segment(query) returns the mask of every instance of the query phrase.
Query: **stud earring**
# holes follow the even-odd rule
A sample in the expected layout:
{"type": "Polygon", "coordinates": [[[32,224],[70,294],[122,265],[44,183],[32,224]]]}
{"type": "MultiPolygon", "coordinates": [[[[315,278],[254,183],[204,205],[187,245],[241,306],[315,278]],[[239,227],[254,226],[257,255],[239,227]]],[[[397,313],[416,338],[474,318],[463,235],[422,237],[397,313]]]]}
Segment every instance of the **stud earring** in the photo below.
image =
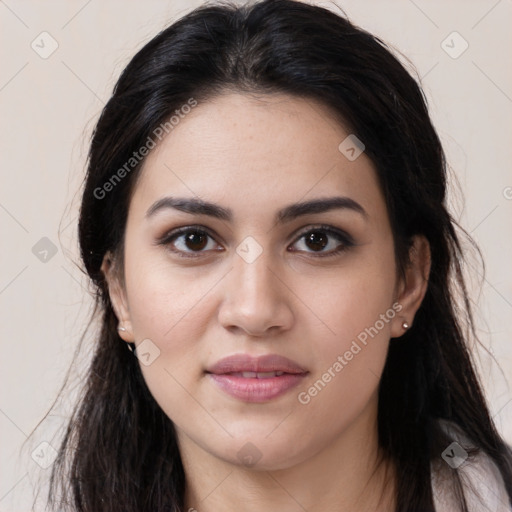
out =
{"type": "Polygon", "coordinates": [[[404,321],[402,324],[403,329],[407,330],[409,328],[409,324],[408,323],[404,321]]]}
{"type": "Polygon", "coordinates": [[[126,330],[126,328],[122,326],[118,326],[117,329],[117,330],[121,332],[125,332],[126,330]]]}

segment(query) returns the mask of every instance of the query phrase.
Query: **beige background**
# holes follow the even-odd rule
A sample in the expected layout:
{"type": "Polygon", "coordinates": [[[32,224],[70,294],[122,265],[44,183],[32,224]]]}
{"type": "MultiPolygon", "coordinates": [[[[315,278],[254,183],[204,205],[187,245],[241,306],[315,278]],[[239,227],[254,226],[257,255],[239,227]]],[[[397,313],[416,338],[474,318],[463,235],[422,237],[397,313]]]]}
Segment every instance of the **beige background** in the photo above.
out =
{"type": "MultiPolygon", "coordinates": [[[[66,415],[72,396],[21,451],[21,445],[52,404],[70,363],[81,369],[88,358],[74,358],[73,353],[88,320],[90,305],[87,282],[77,266],[76,217],[88,139],[91,129],[119,74],[131,56],[166,24],[202,2],[168,1],[36,1],[0,0],[1,64],[0,68],[1,156],[0,222],[2,237],[0,269],[1,359],[0,429],[2,442],[0,454],[0,511],[30,510],[32,482],[49,474],[50,468],[43,470],[30,455],[34,449],[42,462],[51,460],[51,450],[40,442],[57,445],[54,435],[66,415]],[[56,246],[57,253],[42,263],[31,250],[45,236],[56,246]],[[49,36],[38,36],[45,30],[57,41],[58,49],[45,60],[30,47],[45,37],[45,49],[51,48],[49,36]]],[[[419,71],[437,128],[466,202],[455,195],[453,215],[481,246],[488,267],[481,287],[472,262],[472,300],[480,307],[477,322],[482,341],[500,363],[502,372],[484,351],[480,353],[481,370],[495,420],[506,439],[512,443],[512,247],[512,200],[511,145],[512,75],[510,63],[512,4],[510,0],[450,1],[338,1],[350,18],[406,54],[419,71]],[[458,58],[452,58],[466,40],[469,46],[458,58]]]]}

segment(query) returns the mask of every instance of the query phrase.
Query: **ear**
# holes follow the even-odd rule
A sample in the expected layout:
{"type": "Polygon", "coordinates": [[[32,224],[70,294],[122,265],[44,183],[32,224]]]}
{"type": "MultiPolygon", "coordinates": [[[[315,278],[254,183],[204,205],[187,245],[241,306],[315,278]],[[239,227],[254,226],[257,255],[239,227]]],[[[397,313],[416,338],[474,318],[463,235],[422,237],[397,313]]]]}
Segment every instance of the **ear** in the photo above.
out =
{"type": "Polygon", "coordinates": [[[119,326],[124,327],[126,331],[118,331],[119,336],[126,342],[134,342],[133,330],[124,286],[121,282],[121,279],[115,266],[115,261],[110,251],[105,254],[102,263],[101,268],[108,286],[108,291],[113,308],[119,322],[119,326]]]}
{"type": "Polygon", "coordinates": [[[416,235],[413,239],[413,243],[409,252],[409,262],[405,270],[405,275],[398,284],[397,291],[396,300],[402,307],[399,313],[393,320],[391,331],[391,337],[399,337],[406,332],[402,325],[404,321],[411,327],[414,321],[414,317],[422,302],[428,287],[428,281],[431,265],[431,257],[430,246],[426,238],[422,235],[416,235]]]}

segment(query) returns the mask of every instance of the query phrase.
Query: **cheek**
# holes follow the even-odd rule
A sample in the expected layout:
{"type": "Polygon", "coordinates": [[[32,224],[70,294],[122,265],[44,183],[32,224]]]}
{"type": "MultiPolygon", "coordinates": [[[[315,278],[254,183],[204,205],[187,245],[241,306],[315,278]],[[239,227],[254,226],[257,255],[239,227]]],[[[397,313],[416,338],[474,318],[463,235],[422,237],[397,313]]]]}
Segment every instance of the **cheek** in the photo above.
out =
{"type": "Polygon", "coordinates": [[[388,248],[377,255],[350,267],[338,273],[337,277],[325,282],[322,290],[310,295],[310,303],[327,328],[320,326],[317,333],[323,333],[317,339],[312,332],[311,342],[314,346],[315,369],[307,385],[300,390],[303,394],[297,398],[310,414],[333,416],[333,422],[344,421],[345,414],[340,416],[338,406],[350,417],[357,414],[365,405],[377,388],[386,359],[392,323],[401,306],[393,303],[395,279],[392,247],[388,248]]]}
{"type": "Polygon", "coordinates": [[[299,410],[298,422],[309,423],[313,417],[320,421],[325,436],[334,436],[354,422],[376,399],[380,379],[386,360],[389,343],[391,322],[396,315],[395,309],[390,305],[389,296],[374,297],[360,304],[355,300],[338,299],[337,304],[332,303],[331,318],[331,325],[335,331],[336,335],[325,335],[315,341],[316,348],[314,357],[315,367],[308,380],[297,392],[296,397],[299,410]]]}
{"type": "Polygon", "coordinates": [[[138,349],[141,371],[152,395],[163,410],[174,420],[170,413],[178,412],[181,418],[185,418],[183,404],[190,404],[189,384],[198,378],[202,370],[201,357],[205,356],[199,349],[198,340],[203,339],[207,323],[212,314],[208,291],[216,282],[215,276],[207,276],[202,279],[194,279],[193,274],[176,271],[163,257],[151,258],[141,249],[134,247],[127,254],[125,262],[126,286],[130,317],[134,336],[138,349]],[[146,352],[150,354],[146,359],[142,354],[146,352]]]}
{"type": "Polygon", "coordinates": [[[363,257],[356,255],[345,265],[320,279],[316,279],[312,288],[310,279],[304,278],[299,282],[303,284],[298,290],[298,294],[305,298],[305,302],[323,323],[318,332],[328,334],[317,348],[331,357],[335,353],[349,349],[352,340],[359,338],[364,344],[365,334],[370,328],[375,337],[384,340],[390,336],[391,321],[396,315],[396,311],[392,308],[395,286],[394,261],[392,248],[384,245],[382,250],[375,254],[367,252],[363,257]],[[379,333],[375,334],[374,327],[376,323],[379,333]]]}
{"type": "Polygon", "coordinates": [[[159,405],[178,426],[205,412],[193,409],[191,395],[196,392],[195,385],[202,376],[205,363],[209,359],[208,347],[201,345],[201,341],[207,338],[206,331],[214,315],[213,290],[219,279],[219,275],[192,268],[178,268],[160,255],[151,257],[141,249],[135,246],[127,254],[125,262],[126,284],[130,314],[134,336],[141,355],[140,366],[145,381],[151,393],[159,405]],[[142,346],[150,353],[148,365],[142,355],[142,346]]]}
{"type": "Polygon", "coordinates": [[[146,249],[134,245],[131,252],[127,253],[125,265],[126,271],[126,283],[130,312],[134,333],[136,339],[153,338],[161,343],[176,338],[176,334],[186,324],[188,332],[198,326],[197,322],[189,321],[193,316],[197,317],[197,311],[204,307],[204,299],[218,280],[218,276],[208,273],[197,267],[184,268],[172,263],[165,255],[164,250],[146,249]]]}
{"type": "Polygon", "coordinates": [[[201,348],[201,340],[205,338],[206,323],[211,313],[208,300],[202,299],[209,287],[199,285],[194,291],[180,296],[169,292],[166,286],[162,286],[161,280],[154,283],[155,287],[150,287],[151,279],[147,279],[147,288],[140,288],[132,310],[134,335],[137,342],[149,344],[150,351],[156,355],[151,357],[150,364],[144,364],[144,356],[140,357],[140,367],[145,381],[153,397],[163,411],[178,427],[185,428],[204,416],[204,411],[193,398],[197,392],[197,385],[203,375],[204,361],[208,355],[207,347],[201,348]]]}

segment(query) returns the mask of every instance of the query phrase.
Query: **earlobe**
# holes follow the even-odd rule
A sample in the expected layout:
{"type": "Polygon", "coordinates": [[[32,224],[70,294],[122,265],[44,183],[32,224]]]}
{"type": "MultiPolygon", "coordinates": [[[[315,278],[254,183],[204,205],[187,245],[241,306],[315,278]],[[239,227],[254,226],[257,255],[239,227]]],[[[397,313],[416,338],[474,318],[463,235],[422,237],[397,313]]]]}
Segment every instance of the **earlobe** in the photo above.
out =
{"type": "Polygon", "coordinates": [[[415,235],[409,254],[409,262],[399,287],[399,293],[396,301],[400,303],[402,307],[400,315],[396,317],[392,327],[391,337],[399,337],[412,327],[414,321],[414,317],[423,300],[427,290],[431,264],[431,257],[430,246],[427,239],[422,235],[415,235]]]}
{"type": "Polygon", "coordinates": [[[102,262],[101,269],[105,277],[106,282],[111,303],[119,323],[117,331],[120,337],[127,342],[133,342],[134,340],[128,305],[125,292],[115,267],[115,261],[110,251],[105,254],[102,262]]]}

